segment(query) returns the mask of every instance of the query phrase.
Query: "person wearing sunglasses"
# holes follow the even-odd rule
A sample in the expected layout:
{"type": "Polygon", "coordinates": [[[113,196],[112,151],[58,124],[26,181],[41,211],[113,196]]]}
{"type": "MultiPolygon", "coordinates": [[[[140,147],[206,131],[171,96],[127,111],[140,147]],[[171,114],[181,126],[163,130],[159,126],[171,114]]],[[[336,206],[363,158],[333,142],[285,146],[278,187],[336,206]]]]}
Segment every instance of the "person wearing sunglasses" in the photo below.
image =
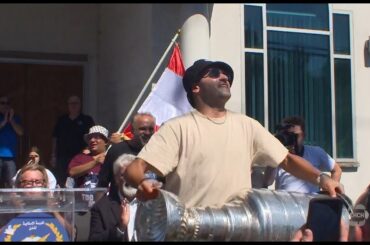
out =
{"type": "Polygon", "coordinates": [[[138,186],[137,197],[143,201],[156,198],[159,192],[158,188],[145,178],[145,172],[150,170],[161,176],[166,176],[164,189],[175,194],[186,207],[222,206],[233,195],[244,189],[251,188],[251,164],[268,165],[274,167],[280,166],[298,177],[319,185],[328,191],[332,196],[336,196],[336,191],[341,192],[339,183],[323,175],[302,158],[291,153],[266,129],[257,121],[243,114],[228,110],[225,106],[231,96],[231,88],[234,78],[234,72],[230,65],[220,61],[213,61],[201,59],[197,61],[186,70],[182,81],[189,102],[195,110],[166,122],[152,137],[135,159],[128,167],[125,173],[126,180],[134,187],[138,186]]]}
{"type": "Polygon", "coordinates": [[[14,109],[10,106],[9,97],[7,96],[0,96],[0,187],[10,188],[12,185],[12,178],[16,172],[16,168],[15,159],[17,155],[18,137],[23,135],[23,129],[21,125],[21,121],[19,116],[14,114],[14,109]]]}

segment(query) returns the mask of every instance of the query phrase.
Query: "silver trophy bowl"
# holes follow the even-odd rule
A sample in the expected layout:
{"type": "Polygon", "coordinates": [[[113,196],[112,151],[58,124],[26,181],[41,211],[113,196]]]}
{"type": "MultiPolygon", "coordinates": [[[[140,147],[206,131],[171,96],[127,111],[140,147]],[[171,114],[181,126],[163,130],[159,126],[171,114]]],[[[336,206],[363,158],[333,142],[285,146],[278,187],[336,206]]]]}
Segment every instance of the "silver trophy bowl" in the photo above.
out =
{"type": "MultiPolygon", "coordinates": [[[[310,194],[282,191],[277,191],[265,189],[246,189],[231,197],[228,202],[221,207],[196,207],[186,208],[178,199],[175,195],[169,192],[162,190],[156,199],[151,200],[144,202],[140,202],[136,214],[135,225],[138,241],[289,241],[295,231],[301,227],[306,221],[309,201],[314,197],[323,196],[327,196],[322,194],[310,194]]],[[[346,204],[342,211],[342,217],[348,224],[352,208],[351,203],[345,200],[346,204]]]]}

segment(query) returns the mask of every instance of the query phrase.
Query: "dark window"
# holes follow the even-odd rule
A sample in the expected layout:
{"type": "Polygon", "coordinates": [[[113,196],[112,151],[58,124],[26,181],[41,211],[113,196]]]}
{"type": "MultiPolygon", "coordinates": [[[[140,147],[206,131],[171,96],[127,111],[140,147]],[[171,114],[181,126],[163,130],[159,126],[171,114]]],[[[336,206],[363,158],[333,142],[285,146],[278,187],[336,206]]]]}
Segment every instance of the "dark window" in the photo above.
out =
{"type": "Polygon", "coordinates": [[[349,55],[350,53],[350,45],[349,24],[349,17],[348,15],[340,14],[333,14],[333,22],[334,42],[334,52],[337,54],[344,54],[349,55]]]}
{"type": "Polygon", "coordinates": [[[263,125],[264,123],[264,77],[263,58],[263,54],[259,53],[246,53],[245,57],[246,77],[246,114],[251,117],[255,118],[257,120],[263,125]]]}
{"type": "Polygon", "coordinates": [[[270,131],[274,132],[276,124],[279,124],[284,117],[295,115],[304,116],[307,126],[305,138],[306,143],[322,146],[328,153],[332,152],[331,137],[332,137],[331,130],[332,125],[331,116],[330,56],[329,41],[329,36],[275,31],[268,31],[268,69],[269,121],[270,131]]]}
{"type": "Polygon", "coordinates": [[[328,4],[266,4],[267,18],[267,25],[270,26],[298,28],[320,30],[329,30],[329,25],[328,4]]]}
{"type": "Polygon", "coordinates": [[[245,47],[248,48],[259,48],[259,49],[263,48],[262,16],[262,7],[254,6],[247,6],[247,4],[244,8],[244,27],[245,43],[245,47]]]}
{"type": "Polygon", "coordinates": [[[336,101],[335,105],[336,111],[336,133],[337,153],[337,157],[344,158],[353,158],[353,141],[352,108],[352,104],[351,95],[352,91],[351,86],[351,59],[341,59],[335,58],[335,91],[336,101]]]}

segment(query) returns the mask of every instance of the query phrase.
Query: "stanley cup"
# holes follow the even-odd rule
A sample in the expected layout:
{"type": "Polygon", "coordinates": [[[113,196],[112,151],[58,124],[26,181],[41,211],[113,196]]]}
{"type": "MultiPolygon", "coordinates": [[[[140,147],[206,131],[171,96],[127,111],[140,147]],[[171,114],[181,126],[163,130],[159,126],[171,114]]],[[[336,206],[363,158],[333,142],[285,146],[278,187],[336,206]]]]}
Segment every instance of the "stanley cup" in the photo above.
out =
{"type": "MultiPolygon", "coordinates": [[[[235,195],[228,200],[231,200],[221,207],[198,207],[186,208],[178,199],[175,195],[167,191],[161,190],[159,196],[155,199],[140,203],[137,210],[135,224],[137,235],[139,241],[289,241],[295,231],[301,227],[306,221],[309,201],[314,197],[326,196],[322,194],[310,194],[262,189],[246,189],[235,195]]],[[[344,221],[348,223],[352,207],[351,201],[344,198],[344,204],[342,214],[344,221]]]]}

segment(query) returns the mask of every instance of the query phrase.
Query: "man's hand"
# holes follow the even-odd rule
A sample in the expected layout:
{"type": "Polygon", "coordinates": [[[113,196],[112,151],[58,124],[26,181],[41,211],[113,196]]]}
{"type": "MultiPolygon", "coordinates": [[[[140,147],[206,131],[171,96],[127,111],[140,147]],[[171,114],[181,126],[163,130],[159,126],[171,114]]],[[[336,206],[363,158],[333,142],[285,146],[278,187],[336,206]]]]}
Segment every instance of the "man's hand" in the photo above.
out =
{"type": "Polygon", "coordinates": [[[319,186],[325,191],[327,191],[331,197],[336,197],[336,193],[343,194],[344,194],[344,190],[342,185],[338,182],[334,180],[328,176],[324,174],[320,176],[319,186]]]}
{"type": "Polygon", "coordinates": [[[120,230],[123,231],[126,229],[130,220],[130,210],[129,203],[127,199],[125,199],[121,202],[120,209],[120,230]]]}
{"type": "Polygon", "coordinates": [[[138,185],[137,198],[141,201],[145,201],[149,200],[154,199],[159,195],[159,188],[163,185],[159,182],[151,179],[145,179],[138,185]]]}
{"type": "Polygon", "coordinates": [[[313,184],[319,185],[322,190],[327,191],[331,197],[336,197],[336,192],[343,194],[344,192],[343,188],[340,183],[330,178],[330,176],[320,173],[318,169],[313,166],[306,160],[300,156],[288,153],[287,157],[281,162],[279,166],[289,173],[300,179],[311,182],[313,184]]]}
{"type": "Polygon", "coordinates": [[[0,128],[4,127],[7,123],[8,122],[9,112],[8,110],[7,112],[5,112],[4,116],[3,121],[0,122],[0,128]]]}
{"type": "Polygon", "coordinates": [[[102,153],[101,153],[97,155],[93,156],[94,159],[97,163],[102,164],[103,164],[105,159],[106,153],[104,152],[102,153]]]}
{"type": "Polygon", "coordinates": [[[114,134],[113,132],[110,138],[110,140],[111,142],[116,144],[122,142],[122,134],[118,132],[115,132],[114,134]]]}
{"type": "Polygon", "coordinates": [[[313,234],[311,230],[305,227],[305,225],[299,229],[299,230],[295,232],[291,241],[300,242],[308,242],[313,241],[313,234]]]}
{"type": "Polygon", "coordinates": [[[8,121],[11,122],[13,120],[14,116],[14,109],[12,108],[10,108],[8,112],[9,112],[8,117],[8,121]]]}
{"type": "MultiPolygon", "coordinates": [[[[305,223],[300,229],[295,232],[291,240],[291,241],[304,242],[309,242],[313,241],[313,231],[307,228],[305,223]]],[[[348,225],[341,219],[340,224],[340,236],[339,241],[344,242],[348,241],[349,231],[348,225]]]]}

